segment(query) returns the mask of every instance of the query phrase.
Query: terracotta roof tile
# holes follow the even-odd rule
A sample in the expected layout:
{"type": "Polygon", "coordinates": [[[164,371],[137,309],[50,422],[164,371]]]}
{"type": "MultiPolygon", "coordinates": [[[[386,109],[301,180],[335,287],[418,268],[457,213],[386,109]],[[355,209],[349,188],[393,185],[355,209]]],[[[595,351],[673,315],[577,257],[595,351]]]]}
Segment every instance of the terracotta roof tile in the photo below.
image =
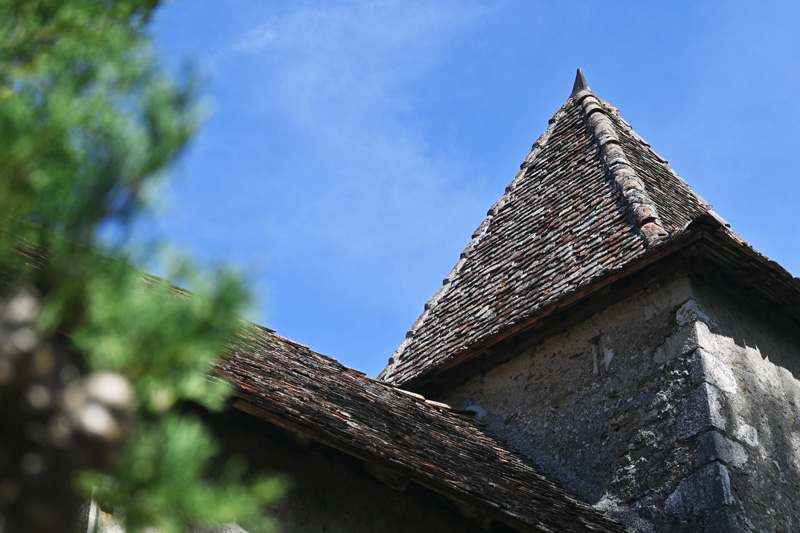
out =
{"type": "Polygon", "coordinates": [[[711,209],[618,115],[618,111],[576,81],[576,90],[551,120],[547,130],[536,142],[504,195],[490,210],[439,291],[432,297],[379,378],[412,387],[478,345],[484,346],[505,329],[533,320],[538,312],[606,274],[632,262],[711,209]]]}

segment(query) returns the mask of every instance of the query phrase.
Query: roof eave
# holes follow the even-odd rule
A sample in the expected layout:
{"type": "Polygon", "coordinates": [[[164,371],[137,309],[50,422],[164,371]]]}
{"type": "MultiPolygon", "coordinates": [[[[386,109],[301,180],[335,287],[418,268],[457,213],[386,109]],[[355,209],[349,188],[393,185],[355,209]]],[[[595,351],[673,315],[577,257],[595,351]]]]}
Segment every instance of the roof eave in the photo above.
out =
{"type": "Polygon", "coordinates": [[[622,526],[602,516],[599,511],[595,516],[586,516],[573,528],[565,529],[563,524],[553,524],[544,517],[536,517],[520,514],[510,509],[504,509],[476,494],[466,491],[460,491],[405,465],[391,461],[384,457],[376,450],[371,450],[356,446],[326,432],[324,428],[318,427],[301,420],[288,417],[284,412],[271,410],[262,405],[257,405],[238,394],[232,406],[238,410],[279,427],[294,434],[307,438],[367,463],[375,464],[398,476],[403,477],[442,496],[453,503],[477,510],[486,518],[502,523],[516,531],[524,532],[545,531],[625,531],[622,526]]]}
{"type": "MultiPolygon", "coordinates": [[[[645,269],[684,251],[696,244],[698,253],[724,269],[719,254],[726,254],[731,262],[747,260],[750,267],[729,280],[734,283],[747,281],[747,271],[752,273],[752,279],[767,280],[782,287],[790,303],[783,302],[779,309],[800,320],[800,278],[795,278],[776,262],[757,252],[745,241],[727,227],[724,220],[711,211],[693,221],[680,231],[675,232],[640,256],[610,271],[541,308],[519,322],[510,325],[495,334],[460,352],[443,359],[440,364],[431,367],[409,380],[396,382],[395,385],[414,390],[421,390],[435,380],[441,380],[444,375],[485,352],[490,348],[522,332],[535,327],[543,319],[555,313],[577,305],[596,295],[614,283],[633,276],[645,269]]],[[[762,297],[771,301],[769,293],[764,293],[762,297]]]]}

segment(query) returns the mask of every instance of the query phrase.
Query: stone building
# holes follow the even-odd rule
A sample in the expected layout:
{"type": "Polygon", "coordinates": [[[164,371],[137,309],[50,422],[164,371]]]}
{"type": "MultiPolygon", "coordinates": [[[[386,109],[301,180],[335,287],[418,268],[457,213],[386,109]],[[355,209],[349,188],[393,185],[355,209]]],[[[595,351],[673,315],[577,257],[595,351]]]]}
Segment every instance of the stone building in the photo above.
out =
{"type": "Polygon", "coordinates": [[[295,487],[277,513],[286,531],[800,531],[800,395],[800,281],[749,246],[629,126],[614,107],[596,97],[579,71],[573,92],[540,137],[501,199],[496,203],[379,378],[374,380],[265,329],[256,332],[220,363],[219,372],[238,385],[233,413],[216,422],[231,451],[246,454],[254,467],[288,472],[295,487]]]}
{"type": "Polygon", "coordinates": [[[800,281],[752,249],[621,119],[617,110],[591,93],[580,70],[571,97],[553,117],[503,196],[490,210],[439,292],[433,297],[380,378],[454,406],[479,405],[485,424],[580,499],[608,512],[631,529],[665,531],[800,531],[800,507],[794,499],[800,485],[800,332],[797,323],[800,281]]]}

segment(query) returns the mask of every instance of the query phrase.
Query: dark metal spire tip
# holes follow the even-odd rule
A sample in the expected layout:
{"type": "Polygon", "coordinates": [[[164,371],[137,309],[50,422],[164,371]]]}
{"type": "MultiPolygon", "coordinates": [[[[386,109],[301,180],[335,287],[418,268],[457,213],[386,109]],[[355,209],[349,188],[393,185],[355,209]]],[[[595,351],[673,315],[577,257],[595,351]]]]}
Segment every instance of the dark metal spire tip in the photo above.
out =
{"type": "Polygon", "coordinates": [[[582,69],[578,68],[572,92],[571,94],[573,95],[580,91],[585,90],[589,90],[588,84],[583,74],[582,69]]]}

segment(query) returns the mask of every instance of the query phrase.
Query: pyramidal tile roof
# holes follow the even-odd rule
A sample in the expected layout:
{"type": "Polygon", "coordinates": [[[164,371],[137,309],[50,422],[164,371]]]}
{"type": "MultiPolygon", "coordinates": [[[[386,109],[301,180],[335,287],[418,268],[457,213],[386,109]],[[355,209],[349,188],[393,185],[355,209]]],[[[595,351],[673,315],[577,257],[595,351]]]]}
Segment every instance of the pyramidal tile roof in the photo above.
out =
{"type": "Polygon", "coordinates": [[[543,309],[659,247],[692,222],[708,214],[720,221],[711,209],[619,115],[618,110],[592,93],[579,69],[572,94],[550,120],[548,128],[534,144],[519,171],[498,202],[491,209],[438,292],[431,299],[379,377],[394,384],[412,386],[477,346],[484,345],[510,328],[530,322],[543,309]]]}

